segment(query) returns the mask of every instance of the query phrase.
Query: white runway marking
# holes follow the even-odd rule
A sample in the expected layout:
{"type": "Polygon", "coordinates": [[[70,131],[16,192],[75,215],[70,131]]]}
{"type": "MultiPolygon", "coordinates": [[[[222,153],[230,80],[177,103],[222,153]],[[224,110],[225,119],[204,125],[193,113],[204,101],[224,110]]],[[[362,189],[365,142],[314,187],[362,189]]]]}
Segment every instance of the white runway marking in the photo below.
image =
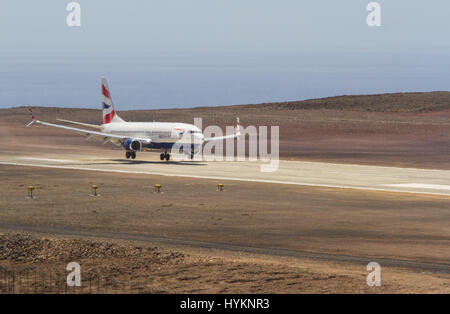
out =
{"type": "Polygon", "coordinates": [[[443,190],[450,190],[450,185],[445,185],[429,184],[410,183],[406,183],[402,184],[387,184],[382,186],[384,186],[405,188],[415,188],[424,189],[443,190]]]}
{"type": "Polygon", "coordinates": [[[47,161],[50,162],[68,163],[77,162],[73,160],[61,159],[54,159],[46,158],[28,157],[18,157],[18,159],[27,160],[47,161]]]}
{"type": "Polygon", "coordinates": [[[407,190],[411,187],[397,187],[397,189],[393,189],[393,187],[382,188],[367,186],[339,185],[341,184],[323,184],[308,182],[298,182],[288,181],[270,180],[251,178],[228,177],[216,176],[193,175],[189,174],[168,173],[148,171],[129,170],[107,169],[88,167],[81,167],[58,165],[35,164],[31,164],[12,162],[0,162],[0,164],[5,165],[25,166],[51,168],[88,171],[108,172],[117,173],[140,174],[155,175],[173,177],[178,177],[204,179],[221,180],[234,181],[253,182],[292,185],[305,186],[333,188],[350,189],[399,193],[420,194],[424,194],[446,196],[450,195],[448,192],[435,192],[407,190]]]}

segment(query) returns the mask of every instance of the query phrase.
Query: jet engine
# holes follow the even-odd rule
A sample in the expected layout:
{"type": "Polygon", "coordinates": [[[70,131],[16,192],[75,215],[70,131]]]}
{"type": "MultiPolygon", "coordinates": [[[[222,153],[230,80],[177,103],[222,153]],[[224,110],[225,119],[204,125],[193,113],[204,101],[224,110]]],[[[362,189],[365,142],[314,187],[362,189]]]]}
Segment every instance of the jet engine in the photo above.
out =
{"type": "Polygon", "coordinates": [[[132,139],[127,139],[122,143],[122,147],[124,147],[124,149],[132,151],[140,151],[142,148],[142,144],[140,141],[132,139]]]}

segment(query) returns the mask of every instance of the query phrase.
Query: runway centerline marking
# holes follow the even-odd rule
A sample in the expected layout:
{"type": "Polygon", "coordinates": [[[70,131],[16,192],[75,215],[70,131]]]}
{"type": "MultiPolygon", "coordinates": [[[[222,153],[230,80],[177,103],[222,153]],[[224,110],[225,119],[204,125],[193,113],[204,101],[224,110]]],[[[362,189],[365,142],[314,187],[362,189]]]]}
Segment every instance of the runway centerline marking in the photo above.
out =
{"type": "Polygon", "coordinates": [[[74,170],[117,173],[140,174],[164,176],[169,177],[174,177],[195,178],[199,179],[222,180],[235,181],[252,182],[277,184],[305,186],[331,188],[364,190],[386,192],[433,195],[446,196],[450,196],[450,193],[446,192],[436,192],[422,191],[406,190],[401,188],[397,189],[365,186],[340,185],[336,184],[323,184],[307,182],[298,182],[247,178],[227,177],[184,174],[166,173],[161,172],[145,171],[127,170],[111,169],[79,167],[72,166],[39,164],[32,164],[13,162],[0,162],[0,165],[37,167],[74,170]]]}
{"type": "Polygon", "coordinates": [[[431,184],[411,183],[404,183],[400,184],[386,184],[382,186],[397,187],[403,188],[401,187],[410,188],[420,188],[424,189],[443,190],[450,190],[450,185],[443,185],[431,184]]]}

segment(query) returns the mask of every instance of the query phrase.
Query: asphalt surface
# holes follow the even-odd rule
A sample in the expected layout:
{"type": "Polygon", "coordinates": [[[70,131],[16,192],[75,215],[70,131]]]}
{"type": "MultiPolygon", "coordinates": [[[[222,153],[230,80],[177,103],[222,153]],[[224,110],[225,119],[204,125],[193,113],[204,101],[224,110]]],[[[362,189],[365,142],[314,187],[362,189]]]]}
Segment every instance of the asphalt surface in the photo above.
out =
{"type": "Polygon", "coordinates": [[[65,153],[33,154],[22,155],[0,154],[0,164],[7,165],[29,166],[81,170],[155,175],[255,182],[339,188],[425,194],[441,195],[450,196],[450,170],[439,170],[408,168],[373,166],[312,162],[288,161],[280,160],[272,172],[264,172],[262,167],[267,167],[270,162],[236,161],[159,161],[159,155],[151,153],[140,153],[135,161],[125,159],[122,152],[112,151],[107,154],[86,155],[65,153]]]}

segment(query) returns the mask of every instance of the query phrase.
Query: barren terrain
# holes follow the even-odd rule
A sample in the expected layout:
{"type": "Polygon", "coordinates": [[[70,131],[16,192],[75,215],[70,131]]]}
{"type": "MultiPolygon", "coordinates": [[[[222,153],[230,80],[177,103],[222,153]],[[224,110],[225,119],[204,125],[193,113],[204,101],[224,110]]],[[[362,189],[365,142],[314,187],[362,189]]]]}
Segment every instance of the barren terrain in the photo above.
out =
{"type": "Polygon", "coordinates": [[[0,293],[176,293],[381,293],[408,293],[412,292],[433,293],[449,293],[448,275],[425,272],[413,272],[407,269],[388,267],[382,267],[382,286],[369,287],[366,283],[367,272],[364,267],[339,263],[332,263],[314,260],[300,259],[205,249],[156,245],[143,242],[85,238],[23,233],[2,233],[0,237],[2,249],[0,253],[0,293]],[[74,260],[81,265],[81,287],[67,287],[66,282],[67,273],[66,265],[74,260]],[[14,276],[8,270],[14,269],[14,276]]]}
{"type": "MultiPolygon", "coordinates": [[[[2,292],[60,292],[240,293],[450,293],[450,198],[446,196],[235,181],[225,182],[225,192],[217,192],[218,180],[154,175],[21,166],[2,164],[0,170],[0,281],[2,292]],[[64,284],[67,262],[80,262],[84,279],[82,287],[67,291],[64,284]],[[367,287],[367,262],[379,262],[382,268],[382,287],[367,287]],[[98,185],[99,196],[90,196],[91,184],[98,185]],[[34,198],[26,198],[29,184],[35,187],[34,198]],[[162,184],[162,193],[154,193],[155,183],[162,184]],[[18,280],[11,286],[11,273],[18,280]]],[[[120,112],[120,105],[115,104],[122,118],[132,121],[176,121],[193,123],[193,117],[203,117],[203,124],[233,125],[238,115],[243,125],[280,125],[280,152],[283,159],[437,169],[450,169],[450,92],[365,96],[347,96],[309,101],[224,107],[120,112]]],[[[3,156],[26,156],[58,163],[61,153],[102,157],[106,168],[122,155],[114,145],[85,140],[81,135],[39,126],[23,127],[30,119],[25,108],[0,109],[0,142],[3,156]]],[[[39,120],[54,122],[58,118],[100,124],[100,110],[48,108],[33,108],[39,120]]],[[[163,167],[167,164],[151,162],[148,166],[163,167]]]]}
{"type": "Polygon", "coordinates": [[[380,292],[449,292],[450,257],[450,198],[442,196],[422,195],[289,186],[283,187],[271,184],[238,182],[226,184],[225,192],[217,192],[216,181],[182,178],[109,173],[12,166],[1,166],[0,171],[0,229],[6,232],[29,232],[53,239],[70,237],[75,240],[67,244],[63,241],[54,245],[64,247],[54,252],[34,250],[32,245],[15,246],[7,243],[16,236],[7,237],[0,249],[4,261],[0,264],[7,269],[29,269],[40,274],[63,269],[64,264],[72,259],[80,262],[91,274],[91,281],[101,278],[117,290],[138,289],[133,292],[276,292],[280,293],[321,292],[363,293],[380,292]],[[121,243],[124,241],[156,246],[171,256],[185,256],[174,263],[152,260],[153,251],[119,249],[102,251],[106,243],[121,243]],[[372,261],[380,262],[387,279],[380,288],[370,288],[365,284],[366,264],[372,261]],[[99,250],[89,254],[92,247],[81,241],[80,237],[102,242],[99,250]],[[90,184],[98,184],[100,197],[90,196],[90,184]],[[36,187],[33,200],[25,196],[28,184],[36,187]],[[163,193],[155,193],[153,187],[156,182],[163,185],[163,193]]]}
{"type": "MultiPolygon", "coordinates": [[[[146,110],[120,111],[120,104],[114,104],[121,117],[128,121],[172,121],[192,123],[194,117],[203,117],[203,128],[209,125],[230,126],[235,125],[235,118],[239,116],[244,127],[251,125],[280,126],[280,153],[282,158],[289,159],[361,164],[401,166],[424,168],[450,169],[450,92],[435,92],[433,93],[414,93],[356,96],[346,96],[293,102],[221,107],[204,107],[189,109],[146,110]]],[[[2,142],[8,137],[8,145],[20,145],[22,140],[28,145],[27,138],[39,135],[39,142],[33,141],[36,145],[40,143],[57,143],[69,141],[75,145],[90,145],[98,147],[98,142],[86,142],[81,136],[63,131],[42,128],[39,130],[22,128],[30,119],[26,107],[10,109],[0,109],[0,132],[3,136],[2,142]]],[[[41,120],[51,122],[58,118],[101,124],[101,110],[50,108],[33,108],[36,116],[41,120]]],[[[105,144],[106,150],[113,147],[105,144]]]]}

